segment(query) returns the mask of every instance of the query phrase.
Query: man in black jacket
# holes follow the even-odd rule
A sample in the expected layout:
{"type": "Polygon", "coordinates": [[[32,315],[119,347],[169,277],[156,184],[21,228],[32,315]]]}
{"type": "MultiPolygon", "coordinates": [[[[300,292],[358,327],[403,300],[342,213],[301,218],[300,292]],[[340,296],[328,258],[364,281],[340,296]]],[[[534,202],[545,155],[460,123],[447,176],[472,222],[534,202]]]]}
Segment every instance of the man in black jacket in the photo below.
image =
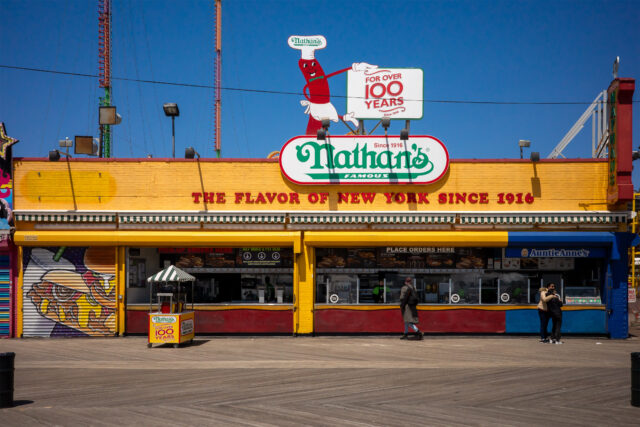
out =
{"type": "Polygon", "coordinates": [[[560,296],[556,293],[555,284],[551,283],[548,286],[548,295],[553,295],[554,297],[547,302],[548,312],[551,318],[552,322],[551,343],[554,344],[564,344],[561,340],[562,309],[561,308],[563,304],[560,296]]]}

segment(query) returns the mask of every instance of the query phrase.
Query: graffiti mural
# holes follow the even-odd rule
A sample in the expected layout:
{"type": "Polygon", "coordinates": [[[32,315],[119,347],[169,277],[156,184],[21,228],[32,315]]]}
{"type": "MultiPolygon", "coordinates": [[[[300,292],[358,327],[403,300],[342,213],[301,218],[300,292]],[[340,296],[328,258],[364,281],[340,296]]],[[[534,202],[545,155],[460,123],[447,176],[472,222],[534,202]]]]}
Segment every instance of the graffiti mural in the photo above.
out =
{"type": "Polygon", "coordinates": [[[23,316],[23,336],[106,336],[115,334],[116,298],[115,263],[115,249],[111,247],[61,247],[57,248],[24,248],[23,257],[23,293],[24,297],[23,316]]]}
{"type": "Polygon", "coordinates": [[[0,170],[0,230],[9,230],[13,223],[13,211],[12,213],[13,203],[12,180],[9,174],[0,170]]]}
{"type": "MultiPolygon", "coordinates": [[[[4,246],[10,237],[10,230],[13,225],[13,211],[12,213],[13,202],[12,181],[10,173],[10,168],[6,171],[7,162],[0,158],[0,244],[4,246]]],[[[10,335],[11,317],[13,309],[12,306],[10,263],[9,253],[3,249],[0,255],[0,337],[6,337],[10,335]]],[[[3,133],[0,128],[0,134],[3,133]]]]}

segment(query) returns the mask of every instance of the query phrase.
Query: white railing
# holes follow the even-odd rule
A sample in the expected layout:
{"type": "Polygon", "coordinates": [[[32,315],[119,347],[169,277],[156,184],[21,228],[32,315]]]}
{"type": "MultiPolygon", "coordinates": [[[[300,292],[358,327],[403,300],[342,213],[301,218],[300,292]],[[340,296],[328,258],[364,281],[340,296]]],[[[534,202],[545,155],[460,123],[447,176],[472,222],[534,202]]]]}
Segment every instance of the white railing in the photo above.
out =
{"type": "Polygon", "coordinates": [[[609,138],[608,128],[607,91],[602,91],[580,117],[547,157],[548,158],[557,158],[560,156],[565,157],[562,153],[567,146],[582,129],[588,120],[592,118],[592,158],[599,158],[606,157],[608,153],[608,136],[609,138]]]}

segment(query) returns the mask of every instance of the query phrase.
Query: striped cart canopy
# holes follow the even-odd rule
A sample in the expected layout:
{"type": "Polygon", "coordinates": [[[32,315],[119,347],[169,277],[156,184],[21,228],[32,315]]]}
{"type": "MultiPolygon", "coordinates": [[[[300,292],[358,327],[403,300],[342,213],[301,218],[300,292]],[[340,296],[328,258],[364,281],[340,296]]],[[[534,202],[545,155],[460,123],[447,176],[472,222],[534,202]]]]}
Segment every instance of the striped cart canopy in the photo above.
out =
{"type": "Polygon", "coordinates": [[[195,277],[172,265],[167,268],[149,277],[147,280],[150,283],[173,282],[182,282],[195,281],[195,277]]]}

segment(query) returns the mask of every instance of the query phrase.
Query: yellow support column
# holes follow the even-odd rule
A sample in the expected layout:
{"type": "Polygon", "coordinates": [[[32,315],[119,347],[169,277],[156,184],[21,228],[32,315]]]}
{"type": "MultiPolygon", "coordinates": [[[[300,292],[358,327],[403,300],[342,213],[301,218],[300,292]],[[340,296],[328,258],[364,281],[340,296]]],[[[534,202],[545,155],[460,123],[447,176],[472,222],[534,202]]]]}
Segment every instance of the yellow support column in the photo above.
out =
{"type": "Polygon", "coordinates": [[[15,327],[16,337],[22,338],[23,334],[23,281],[24,277],[23,272],[23,246],[18,246],[17,254],[18,260],[17,258],[18,279],[15,285],[16,296],[15,297],[16,323],[15,327]]]}
{"type": "Polygon", "coordinates": [[[297,284],[294,294],[294,334],[309,334],[313,333],[314,327],[314,317],[313,313],[314,303],[314,289],[315,285],[314,270],[315,252],[314,248],[303,244],[301,253],[296,256],[296,280],[297,284]]]}
{"type": "Polygon", "coordinates": [[[126,293],[126,268],[125,264],[126,260],[125,251],[125,247],[116,247],[116,293],[117,297],[116,304],[116,334],[121,336],[124,334],[126,325],[126,313],[125,309],[126,293]]]}

